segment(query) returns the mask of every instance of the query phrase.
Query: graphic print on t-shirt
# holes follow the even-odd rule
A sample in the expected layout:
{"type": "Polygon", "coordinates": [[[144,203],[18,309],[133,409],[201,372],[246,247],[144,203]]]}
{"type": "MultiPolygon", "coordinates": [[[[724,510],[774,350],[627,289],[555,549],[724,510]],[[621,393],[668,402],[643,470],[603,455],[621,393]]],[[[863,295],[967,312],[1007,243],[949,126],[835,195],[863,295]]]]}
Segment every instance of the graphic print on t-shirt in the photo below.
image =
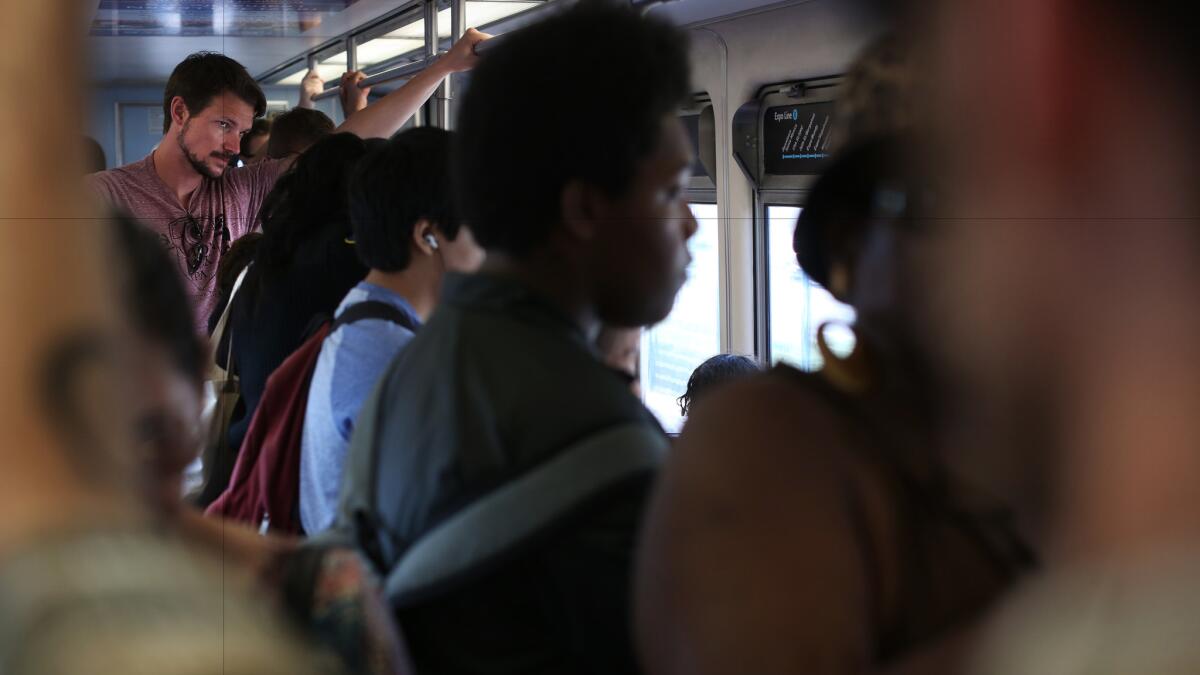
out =
{"type": "Polygon", "coordinates": [[[163,243],[172,256],[176,256],[194,284],[202,287],[216,272],[215,265],[204,265],[208,257],[222,255],[228,250],[230,243],[230,233],[224,213],[213,218],[199,217],[187,214],[169,222],[166,233],[162,233],[163,243]]]}

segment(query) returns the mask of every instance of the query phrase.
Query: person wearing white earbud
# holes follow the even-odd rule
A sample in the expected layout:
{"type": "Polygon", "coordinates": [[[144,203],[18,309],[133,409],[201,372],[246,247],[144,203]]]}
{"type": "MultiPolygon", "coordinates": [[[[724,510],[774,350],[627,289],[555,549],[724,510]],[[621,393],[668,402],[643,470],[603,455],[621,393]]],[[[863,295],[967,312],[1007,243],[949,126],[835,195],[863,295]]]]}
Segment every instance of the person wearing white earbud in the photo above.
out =
{"type": "Polygon", "coordinates": [[[420,127],[400,134],[361,160],[350,188],[350,212],[357,256],[370,270],[365,279],[348,293],[335,315],[343,319],[325,340],[311,381],[301,446],[300,489],[300,517],[305,532],[311,536],[330,528],[335,518],[348,444],[360,407],[389,363],[412,338],[438,305],[443,277],[449,272],[471,273],[482,263],[484,254],[458,216],[450,187],[449,154],[450,132],[431,127],[420,127]]]}

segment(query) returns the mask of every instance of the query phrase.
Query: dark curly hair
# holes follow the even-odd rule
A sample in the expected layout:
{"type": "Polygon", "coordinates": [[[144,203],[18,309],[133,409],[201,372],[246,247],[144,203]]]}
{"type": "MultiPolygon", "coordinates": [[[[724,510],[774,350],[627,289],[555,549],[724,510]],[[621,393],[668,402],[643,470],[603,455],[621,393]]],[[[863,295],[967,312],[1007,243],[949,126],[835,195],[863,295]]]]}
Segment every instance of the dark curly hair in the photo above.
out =
{"type": "Polygon", "coordinates": [[[325,137],[302,154],[288,172],[281,176],[265,200],[260,214],[263,236],[257,247],[255,262],[267,276],[289,268],[298,250],[307,242],[323,236],[348,238],[352,236],[348,204],[348,188],[352,174],[359,161],[373,148],[384,144],[382,138],[366,141],[350,133],[340,133],[325,137]]]}
{"type": "Polygon", "coordinates": [[[677,399],[683,417],[688,416],[694,402],[700,397],[720,385],[761,372],[760,364],[747,356],[728,354],[719,354],[708,359],[695,369],[689,379],[685,393],[677,399]]]}

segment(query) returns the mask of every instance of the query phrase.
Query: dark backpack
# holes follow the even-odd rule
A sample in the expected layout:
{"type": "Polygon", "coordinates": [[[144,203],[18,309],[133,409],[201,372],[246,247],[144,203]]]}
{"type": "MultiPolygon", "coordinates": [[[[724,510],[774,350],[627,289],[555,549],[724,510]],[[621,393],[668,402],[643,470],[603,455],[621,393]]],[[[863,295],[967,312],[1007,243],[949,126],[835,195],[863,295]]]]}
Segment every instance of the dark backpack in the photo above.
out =
{"type": "Polygon", "coordinates": [[[303,534],[298,514],[300,453],[310,384],[325,338],[342,326],[369,319],[387,320],[415,332],[416,328],[405,313],[384,302],[366,301],[349,306],[335,321],[324,320],[313,334],[270,375],[238,456],[228,488],[206,510],[206,515],[222,517],[259,527],[264,531],[294,534],[303,534]]]}
{"type": "Polygon", "coordinates": [[[356,547],[373,565],[384,580],[384,595],[395,610],[416,605],[447,591],[465,585],[535,539],[562,524],[580,508],[634,480],[654,476],[669,448],[669,441],[659,429],[637,421],[606,427],[576,441],[537,467],[487,493],[446,518],[409,545],[403,545],[386,526],[378,493],[379,484],[402,484],[401,477],[377,476],[377,463],[379,423],[382,416],[380,390],[385,380],[381,380],[363,405],[347,454],[338,514],[334,527],[309,542],[356,547]]]}

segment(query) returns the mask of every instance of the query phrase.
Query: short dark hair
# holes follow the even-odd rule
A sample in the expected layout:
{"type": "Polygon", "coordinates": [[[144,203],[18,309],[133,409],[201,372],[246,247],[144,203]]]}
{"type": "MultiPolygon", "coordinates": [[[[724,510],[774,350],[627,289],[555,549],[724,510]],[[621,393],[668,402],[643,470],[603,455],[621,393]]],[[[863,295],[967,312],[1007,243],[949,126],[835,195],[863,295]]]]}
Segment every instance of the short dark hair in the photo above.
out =
{"type": "Polygon", "coordinates": [[[333,122],[326,114],[314,109],[294,108],[277,116],[273,121],[271,133],[267,148],[268,158],[279,159],[302,152],[324,137],[333,133],[335,126],[333,122]]]}
{"type": "Polygon", "coordinates": [[[690,93],[686,34],[661,21],[642,17],[632,9],[598,3],[584,3],[516,32],[484,55],[473,73],[463,101],[453,159],[464,219],[483,248],[521,256],[545,241],[551,228],[561,222],[561,194],[568,181],[578,179],[620,196],[630,187],[638,165],[658,144],[663,117],[677,110],[690,93]]]}
{"type": "Polygon", "coordinates": [[[402,132],[366,156],[359,164],[350,185],[349,206],[358,257],[369,268],[389,272],[401,271],[410,264],[412,233],[418,220],[427,219],[449,239],[457,237],[460,224],[454,201],[449,168],[450,132],[435,127],[419,127],[402,132]]]}
{"type": "Polygon", "coordinates": [[[190,55],[174,68],[164,92],[163,109],[164,113],[163,134],[169,132],[171,121],[170,103],[177,96],[181,97],[190,112],[196,114],[208,106],[213,99],[225,92],[231,92],[252,107],[256,118],[263,116],[266,109],[266,99],[259,85],[240,63],[222,54],[214,52],[198,52],[190,55]]]}
{"type": "Polygon", "coordinates": [[[248,150],[250,142],[254,139],[271,133],[272,129],[272,121],[262,118],[254,121],[250,130],[242,137],[240,145],[240,155],[247,158],[250,154],[248,150]]]}
{"type": "Polygon", "coordinates": [[[197,335],[189,298],[178,272],[159,235],[124,214],[116,214],[112,220],[120,253],[125,257],[119,267],[125,270],[120,286],[121,303],[135,330],[149,340],[165,347],[175,367],[199,383],[205,372],[206,348],[197,335]]]}
{"type": "Polygon", "coordinates": [[[727,354],[719,354],[708,359],[695,369],[689,379],[685,393],[677,399],[681,409],[681,415],[688,416],[693,404],[701,395],[705,394],[717,386],[758,373],[762,370],[759,364],[747,356],[727,354]]]}

